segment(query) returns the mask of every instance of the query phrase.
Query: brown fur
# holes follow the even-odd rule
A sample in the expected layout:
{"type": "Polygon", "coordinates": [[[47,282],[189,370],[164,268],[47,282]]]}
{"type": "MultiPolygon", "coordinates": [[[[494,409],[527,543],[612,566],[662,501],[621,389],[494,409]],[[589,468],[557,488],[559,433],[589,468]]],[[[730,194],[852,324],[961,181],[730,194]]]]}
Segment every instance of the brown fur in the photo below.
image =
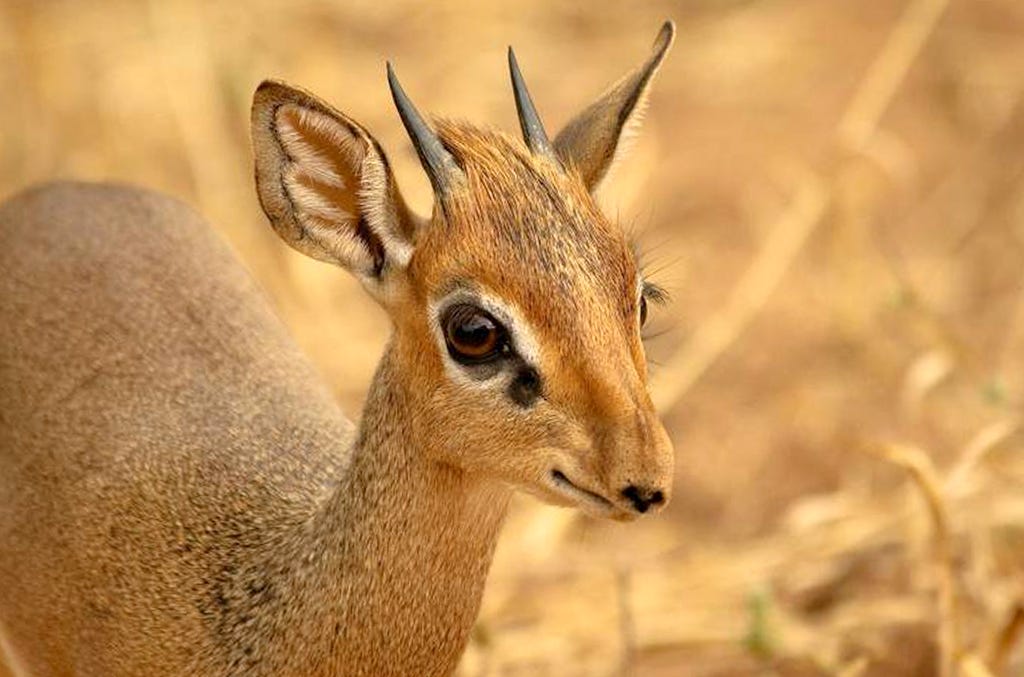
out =
{"type": "Polygon", "coordinates": [[[637,514],[620,490],[635,483],[668,493],[672,469],[671,447],[646,393],[646,369],[639,335],[636,263],[621,231],[596,209],[580,167],[606,169],[633,109],[646,93],[647,77],[622,108],[621,86],[572,126],[598,125],[580,151],[601,157],[536,157],[504,134],[443,122],[439,133],[464,172],[464,180],[440,197],[429,221],[407,211],[380,147],[361,126],[310,95],[275,82],[261,86],[254,100],[253,127],[259,197],[277,232],[295,248],[353,271],[390,314],[395,328],[370,390],[358,429],[346,419],[232,254],[192,212],[173,200],[127,187],[59,183],[22,194],[0,208],[0,602],[0,648],[15,675],[445,675],[454,669],[476,615],[491,555],[512,486],[611,518],[632,519],[637,514]],[[541,395],[526,406],[509,400],[499,373],[475,381],[451,365],[439,344],[435,305],[453,291],[496,297],[513,312],[542,383],[541,395]],[[551,483],[555,467],[602,500],[551,483]]]}
{"type": "Polygon", "coordinates": [[[240,674],[319,675],[444,674],[453,667],[475,614],[483,580],[507,492],[423,459],[403,411],[407,388],[386,356],[366,407],[360,440],[235,259],[194,214],[175,201],[129,188],[60,184],[23,194],[0,210],[0,314],[17,321],[0,324],[0,525],[3,635],[30,674],[240,674]]]}

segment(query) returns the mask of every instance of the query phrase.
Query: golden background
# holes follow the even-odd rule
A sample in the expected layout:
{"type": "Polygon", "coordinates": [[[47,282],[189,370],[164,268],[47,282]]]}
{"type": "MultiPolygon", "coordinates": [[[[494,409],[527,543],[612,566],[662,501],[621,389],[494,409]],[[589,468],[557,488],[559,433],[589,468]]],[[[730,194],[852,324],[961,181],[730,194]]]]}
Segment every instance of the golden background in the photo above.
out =
{"type": "Polygon", "coordinates": [[[391,59],[420,109],[517,131],[504,51],[513,44],[550,134],[645,55],[663,19],[674,18],[680,34],[656,83],[642,134],[601,197],[602,204],[638,237],[654,280],[669,288],[674,302],[652,315],[653,390],[678,449],[675,500],[663,515],[626,526],[606,524],[518,499],[502,541],[461,675],[1010,675],[1024,672],[1018,637],[1024,624],[1024,438],[1019,429],[1024,370],[1024,5],[1020,0],[703,0],[637,3],[313,1],[271,2],[0,0],[0,198],[39,180],[61,177],[130,181],[175,195],[194,205],[228,238],[354,416],[388,330],[384,316],[345,273],[294,254],[273,235],[254,198],[248,135],[249,98],[261,78],[278,77],[310,89],[366,125],[388,150],[405,193],[424,212],[430,192],[389,98],[383,60],[391,59]]]}

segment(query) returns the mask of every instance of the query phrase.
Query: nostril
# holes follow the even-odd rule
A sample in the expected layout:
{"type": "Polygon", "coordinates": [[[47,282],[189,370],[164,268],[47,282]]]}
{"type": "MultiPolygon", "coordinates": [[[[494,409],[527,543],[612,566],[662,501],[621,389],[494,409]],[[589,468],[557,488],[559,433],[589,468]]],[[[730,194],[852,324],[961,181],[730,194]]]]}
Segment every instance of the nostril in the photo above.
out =
{"type": "Polygon", "coordinates": [[[645,497],[641,495],[640,489],[634,485],[630,485],[620,492],[623,497],[630,501],[636,510],[641,513],[645,513],[648,507],[648,503],[645,497]]]}
{"type": "Polygon", "coordinates": [[[621,495],[635,505],[642,502],[638,488],[634,485],[630,485],[623,490],[622,489],[621,495]]]}
{"type": "Polygon", "coordinates": [[[664,502],[664,495],[662,491],[658,490],[652,491],[640,488],[635,485],[630,485],[621,491],[621,495],[632,503],[633,507],[641,514],[646,513],[650,506],[660,504],[664,502]]]}

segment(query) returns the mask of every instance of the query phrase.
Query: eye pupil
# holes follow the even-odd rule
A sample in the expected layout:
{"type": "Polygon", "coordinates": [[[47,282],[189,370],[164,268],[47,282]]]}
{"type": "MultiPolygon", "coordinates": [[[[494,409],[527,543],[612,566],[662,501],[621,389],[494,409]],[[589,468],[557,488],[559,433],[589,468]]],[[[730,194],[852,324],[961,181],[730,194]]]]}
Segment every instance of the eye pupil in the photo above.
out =
{"type": "Polygon", "coordinates": [[[453,329],[453,340],[461,346],[482,346],[488,343],[494,332],[494,326],[487,319],[477,315],[460,324],[457,324],[453,329]]]}
{"type": "Polygon", "coordinates": [[[497,355],[504,347],[504,330],[489,314],[478,308],[468,305],[459,305],[449,310],[444,323],[446,339],[450,354],[457,359],[470,362],[485,361],[497,355]]]}
{"type": "Polygon", "coordinates": [[[646,323],[648,315],[648,306],[646,297],[641,296],[639,306],[639,316],[640,326],[643,327],[646,323]]]}

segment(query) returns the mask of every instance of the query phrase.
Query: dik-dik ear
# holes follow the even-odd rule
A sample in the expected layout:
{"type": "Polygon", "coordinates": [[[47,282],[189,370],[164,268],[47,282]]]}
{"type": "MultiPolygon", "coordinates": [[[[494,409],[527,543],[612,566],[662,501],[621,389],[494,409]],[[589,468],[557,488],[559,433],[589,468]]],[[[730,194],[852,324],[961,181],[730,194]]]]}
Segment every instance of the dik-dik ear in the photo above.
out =
{"type": "Polygon", "coordinates": [[[651,82],[674,40],[675,28],[673,22],[667,21],[662,27],[654,43],[651,55],[641,66],[629,73],[613,85],[595,102],[571,120],[555,139],[554,148],[563,163],[576,169],[590,190],[594,190],[614,163],[623,146],[623,142],[638,126],[646,104],[651,82]]]}
{"type": "Polygon", "coordinates": [[[316,259],[340,265],[354,273],[373,294],[381,295],[383,282],[396,271],[405,268],[411,255],[416,221],[402,199],[385,156],[378,143],[363,127],[312,95],[279,82],[264,81],[255,92],[252,111],[252,133],[255,156],[256,182],[260,202],[276,232],[293,248],[316,259]]]}

